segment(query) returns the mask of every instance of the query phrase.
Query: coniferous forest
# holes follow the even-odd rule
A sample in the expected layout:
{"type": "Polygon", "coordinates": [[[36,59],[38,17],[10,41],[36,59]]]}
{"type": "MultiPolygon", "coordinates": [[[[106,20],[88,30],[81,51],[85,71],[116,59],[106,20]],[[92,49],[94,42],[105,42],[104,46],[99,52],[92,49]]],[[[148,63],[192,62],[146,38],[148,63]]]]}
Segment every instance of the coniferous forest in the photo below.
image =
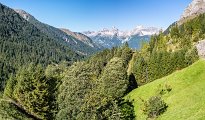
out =
{"type": "MultiPolygon", "coordinates": [[[[132,120],[137,119],[134,101],[125,98],[131,91],[139,89],[159,79],[181,70],[191,65],[200,59],[195,45],[201,40],[205,39],[205,14],[202,14],[179,25],[177,23],[173,24],[164,32],[162,31],[158,34],[151,36],[150,41],[143,44],[140,50],[131,49],[127,42],[121,46],[105,49],[92,55],[87,56],[80,54],[67,45],[65,41],[56,40],[55,38],[48,36],[32,24],[27,21],[12,9],[0,4],[0,119],[5,120],[9,119],[14,120],[132,120]]],[[[146,114],[147,119],[154,119],[165,112],[170,106],[163,101],[161,96],[165,92],[169,93],[173,89],[168,85],[160,92],[160,96],[156,96],[152,97],[146,101],[142,100],[145,106],[142,111],[146,114]]]]}

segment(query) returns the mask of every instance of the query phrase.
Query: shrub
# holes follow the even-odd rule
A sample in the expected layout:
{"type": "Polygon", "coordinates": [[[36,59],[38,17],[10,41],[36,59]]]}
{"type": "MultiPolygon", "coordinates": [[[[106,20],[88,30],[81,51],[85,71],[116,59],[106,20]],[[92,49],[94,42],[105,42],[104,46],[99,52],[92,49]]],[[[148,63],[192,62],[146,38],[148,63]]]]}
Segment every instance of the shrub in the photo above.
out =
{"type": "Polygon", "coordinates": [[[168,106],[167,105],[162,99],[160,96],[153,96],[149,98],[148,101],[144,101],[144,105],[143,110],[144,114],[146,114],[148,118],[155,118],[159,116],[160,115],[165,112],[168,106]]]}
{"type": "Polygon", "coordinates": [[[119,104],[121,111],[123,117],[121,118],[124,120],[134,120],[135,118],[134,107],[132,102],[134,101],[125,101],[123,100],[119,102],[121,103],[119,104]]]}

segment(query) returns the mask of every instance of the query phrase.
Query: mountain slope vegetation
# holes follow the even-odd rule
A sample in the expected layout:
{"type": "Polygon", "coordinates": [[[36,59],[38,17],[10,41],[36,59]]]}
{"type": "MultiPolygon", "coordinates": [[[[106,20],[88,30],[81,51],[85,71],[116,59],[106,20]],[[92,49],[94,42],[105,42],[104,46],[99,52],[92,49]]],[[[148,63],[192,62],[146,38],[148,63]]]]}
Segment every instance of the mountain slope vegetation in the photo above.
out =
{"type": "Polygon", "coordinates": [[[70,31],[71,34],[65,33],[67,32],[60,29],[54,27],[47,24],[45,24],[39,21],[34,17],[26,12],[18,9],[19,10],[15,10],[17,13],[25,19],[32,24],[43,33],[53,39],[62,44],[64,44],[70,48],[74,51],[78,51],[80,54],[89,55],[95,53],[97,51],[101,50],[101,48],[100,48],[94,44],[92,40],[86,36],[82,34],[78,33],[74,33],[70,31]],[[77,36],[81,38],[79,38],[75,37],[77,36]]]}
{"type": "Polygon", "coordinates": [[[43,29],[34,25],[8,7],[1,5],[0,8],[0,30],[1,50],[0,59],[1,67],[2,91],[0,91],[0,119],[16,119],[23,120],[27,119],[48,120],[52,120],[56,119],[61,120],[69,119],[74,120],[122,120],[145,119],[204,119],[204,94],[205,60],[199,60],[197,48],[195,46],[197,42],[205,38],[205,14],[200,15],[193,19],[186,22],[179,26],[176,24],[171,25],[165,33],[161,32],[157,35],[153,35],[148,43],[143,43],[141,50],[134,50],[129,47],[129,43],[125,42],[122,46],[104,50],[83,60],[79,61],[83,56],[74,51],[66,45],[66,41],[61,41],[50,33],[48,32],[50,28],[43,29]]]}
{"type": "Polygon", "coordinates": [[[145,120],[146,120],[147,116],[143,113],[143,102],[141,101],[149,99],[149,97],[154,96],[159,92],[167,85],[171,86],[171,91],[163,95],[164,100],[168,105],[167,111],[156,119],[159,120],[185,120],[189,119],[190,120],[194,120],[205,119],[205,101],[204,103],[205,96],[203,92],[205,89],[204,87],[205,83],[205,62],[204,60],[200,60],[195,63],[189,67],[182,70],[176,72],[166,77],[162,78],[143,86],[138,88],[127,95],[125,98],[130,100],[134,100],[135,111],[136,119],[145,120]]]}
{"type": "Polygon", "coordinates": [[[128,119],[132,120],[134,117],[133,107],[131,102],[124,101],[122,98],[127,93],[136,87],[135,80],[130,78],[127,73],[128,63],[132,55],[132,51],[126,43],[124,46],[118,48],[114,48],[110,50],[105,50],[95,55],[84,61],[78,62],[71,65],[66,65],[65,63],[49,65],[45,71],[39,65],[31,64],[20,69],[15,75],[11,76],[7,83],[7,84],[0,102],[0,115],[2,118],[23,119],[28,119],[32,118],[39,119],[57,119],[61,120],[68,119],[75,119],[84,120],[91,119],[95,120],[102,119],[122,119],[126,120],[128,119]]]}
{"type": "Polygon", "coordinates": [[[143,85],[152,81],[163,77],[170,74],[175,71],[187,67],[199,59],[197,51],[196,46],[197,43],[205,38],[205,14],[201,14],[195,18],[188,21],[179,26],[177,24],[173,24],[169,29],[169,32],[166,32],[166,34],[161,32],[159,35],[155,35],[151,37],[150,41],[148,44],[144,44],[143,48],[140,50],[135,52],[134,61],[132,65],[132,69],[129,71],[134,74],[139,85],[143,85]]]}
{"type": "Polygon", "coordinates": [[[3,87],[5,83],[5,81],[10,73],[14,73],[16,69],[23,65],[31,62],[41,64],[45,66],[53,62],[58,63],[63,60],[68,61],[74,61],[78,59],[83,57],[83,56],[71,50],[68,46],[53,39],[49,37],[43,33],[33,25],[28,22],[13,10],[1,4],[0,5],[0,59],[0,82],[3,87]]]}

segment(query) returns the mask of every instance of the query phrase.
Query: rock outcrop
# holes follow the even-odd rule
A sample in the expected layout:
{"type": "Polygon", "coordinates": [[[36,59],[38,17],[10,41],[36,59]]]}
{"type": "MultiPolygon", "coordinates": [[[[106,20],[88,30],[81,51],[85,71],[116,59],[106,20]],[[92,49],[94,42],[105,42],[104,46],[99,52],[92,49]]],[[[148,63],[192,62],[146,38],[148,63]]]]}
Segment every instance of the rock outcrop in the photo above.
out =
{"type": "Polygon", "coordinates": [[[187,22],[185,21],[193,18],[197,16],[198,15],[199,15],[203,13],[205,13],[205,0],[193,0],[185,10],[183,14],[181,16],[180,21],[179,19],[178,24],[183,24],[181,23],[187,22]]]}
{"type": "Polygon", "coordinates": [[[201,58],[205,58],[205,40],[201,40],[203,41],[199,41],[196,46],[198,53],[198,54],[201,58]]]}

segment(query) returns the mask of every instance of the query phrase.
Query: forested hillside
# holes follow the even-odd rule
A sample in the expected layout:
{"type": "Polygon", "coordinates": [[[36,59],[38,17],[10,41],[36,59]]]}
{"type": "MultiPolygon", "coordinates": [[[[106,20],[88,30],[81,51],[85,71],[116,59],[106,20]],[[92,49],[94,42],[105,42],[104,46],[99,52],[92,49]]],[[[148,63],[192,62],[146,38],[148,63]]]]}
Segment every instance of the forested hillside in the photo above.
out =
{"type": "Polygon", "coordinates": [[[90,55],[104,48],[98,46],[94,44],[92,40],[88,40],[86,39],[91,39],[86,36],[79,33],[74,33],[70,31],[71,34],[65,33],[67,32],[60,29],[54,27],[47,24],[45,24],[37,20],[36,18],[22,10],[14,10],[21,16],[30,23],[32,24],[43,33],[48,36],[48,37],[53,39],[62,44],[64,44],[74,51],[76,51],[81,54],[86,55],[90,55]],[[81,39],[77,38],[76,35],[80,37],[81,37],[81,39]]]}
{"type": "Polygon", "coordinates": [[[131,64],[132,67],[130,71],[134,74],[138,83],[138,85],[142,85],[150,82],[156,79],[161,78],[172,73],[173,72],[184,68],[190,65],[199,59],[196,47],[197,42],[204,39],[205,37],[205,14],[202,14],[197,17],[191,20],[189,20],[185,23],[179,26],[175,24],[171,26],[168,33],[162,33],[162,32],[158,35],[152,36],[150,41],[149,43],[144,45],[144,47],[140,50],[135,52],[133,60],[131,64]]]}
{"type": "Polygon", "coordinates": [[[197,42],[205,38],[205,14],[200,15],[193,19],[187,21],[179,26],[176,24],[171,25],[166,31],[152,36],[148,43],[143,43],[141,50],[134,50],[129,47],[128,43],[125,42],[122,46],[104,50],[86,58],[82,55],[72,50],[62,42],[61,42],[49,33],[50,28],[38,30],[43,26],[37,27],[26,20],[10,8],[0,4],[0,74],[1,78],[0,105],[0,119],[23,120],[114,120],[154,119],[174,119],[176,114],[177,119],[181,118],[185,119],[193,116],[193,119],[203,119],[204,99],[203,91],[204,77],[204,60],[199,60],[198,52],[196,46],[197,42]],[[188,101],[183,100],[186,96],[188,101]],[[198,113],[197,109],[201,110],[198,113]],[[183,110],[183,115],[180,110],[183,110]],[[195,99],[191,98],[198,97],[195,99]]]}
{"type": "Polygon", "coordinates": [[[189,20],[185,23],[179,26],[177,24],[173,24],[169,29],[169,32],[163,33],[152,37],[150,43],[144,45],[144,48],[134,54],[129,66],[131,66],[129,73],[133,72],[135,76],[137,82],[140,87],[134,90],[125,97],[127,99],[134,102],[134,107],[136,119],[144,120],[146,119],[150,119],[173,120],[171,119],[182,120],[189,119],[193,120],[204,119],[204,102],[202,102],[204,95],[199,91],[203,91],[204,77],[204,60],[197,61],[199,58],[196,47],[199,41],[204,39],[205,31],[204,33],[205,25],[205,14],[202,14],[197,17],[193,19],[189,20]],[[172,72],[176,72],[168,77],[172,72]],[[196,62],[194,65],[190,65],[195,62],[196,62]],[[186,67],[189,68],[182,69],[186,67]]]}
{"type": "Polygon", "coordinates": [[[15,70],[21,66],[26,64],[32,62],[36,64],[42,64],[44,67],[53,62],[58,63],[63,60],[68,61],[74,61],[80,58],[82,58],[82,55],[80,55],[75,52],[74,52],[64,44],[61,43],[49,37],[44,34],[38,29],[33,25],[28,22],[13,10],[1,4],[0,5],[0,59],[0,88],[4,87],[5,81],[10,73],[15,73],[15,70]]]}
{"type": "Polygon", "coordinates": [[[70,66],[64,63],[58,65],[54,64],[47,67],[45,71],[41,66],[36,66],[33,64],[24,67],[18,71],[16,75],[11,76],[7,83],[3,96],[0,101],[1,105],[0,114],[1,118],[24,119],[30,118],[39,119],[57,119],[61,120],[70,119],[77,119],[81,120],[92,119],[134,119],[134,113],[132,103],[124,101],[122,97],[133,89],[137,87],[136,81],[132,75],[128,76],[127,72],[128,64],[132,55],[132,51],[126,43],[123,47],[118,48],[114,48],[111,50],[106,50],[97,54],[82,62],[77,62],[70,66]]]}

